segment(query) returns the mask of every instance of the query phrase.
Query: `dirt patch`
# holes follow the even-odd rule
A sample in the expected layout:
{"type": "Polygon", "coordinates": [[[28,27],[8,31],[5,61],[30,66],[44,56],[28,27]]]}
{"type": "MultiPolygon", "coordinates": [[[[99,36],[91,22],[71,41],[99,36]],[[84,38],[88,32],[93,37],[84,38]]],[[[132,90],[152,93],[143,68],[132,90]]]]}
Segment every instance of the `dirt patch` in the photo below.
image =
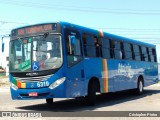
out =
{"type": "Polygon", "coordinates": [[[2,77],[4,78],[0,77],[0,87],[2,87],[10,85],[9,78],[7,77],[2,77]]]}

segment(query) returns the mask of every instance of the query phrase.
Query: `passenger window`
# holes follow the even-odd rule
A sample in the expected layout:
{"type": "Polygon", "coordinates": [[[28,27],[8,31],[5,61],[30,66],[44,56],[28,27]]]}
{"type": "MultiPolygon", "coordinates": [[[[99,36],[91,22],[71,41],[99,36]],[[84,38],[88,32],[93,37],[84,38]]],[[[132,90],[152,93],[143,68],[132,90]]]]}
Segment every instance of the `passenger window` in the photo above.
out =
{"type": "Polygon", "coordinates": [[[110,40],[110,56],[111,58],[115,58],[115,54],[114,52],[115,46],[115,41],[114,40],[110,40]]]}
{"type": "Polygon", "coordinates": [[[147,51],[148,61],[151,62],[150,53],[149,54],[149,49],[150,48],[146,47],[147,51]]]}
{"type": "Polygon", "coordinates": [[[70,67],[82,60],[81,44],[81,40],[80,37],[81,39],[79,32],[75,30],[65,29],[65,37],[66,45],[67,57],[67,61],[68,67],[70,67]]]}
{"type": "Polygon", "coordinates": [[[142,54],[142,50],[141,46],[139,46],[140,58],[141,61],[144,61],[144,58],[142,54]]]}
{"type": "Polygon", "coordinates": [[[128,43],[124,43],[124,49],[125,55],[125,59],[130,60],[132,60],[131,45],[128,43]]]}
{"type": "Polygon", "coordinates": [[[122,59],[122,55],[121,46],[120,42],[116,41],[115,42],[115,50],[114,48],[115,58],[118,59],[122,59]]]}
{"type": "Polygon", "coordinates": [[[148,61],[153,62],[157,62],[156,51],[155,49],[151,48],[147,48],[148,60],[148,61]]]}
{"type": "Polygon", "coordinates": [[[102,46],[102,57],[105,58],[110,58],[110,47],[109,40],[105,38],[103,38],[102,40],[101,38],[102,46]]]}
{"type": "Polygon", "coordinates": [[[148,56],[146,47],[141,47],[142,51],[142,57],[143,61],[148,61],[148,56]]]}
{"type": "Polygon", "coordinates": [[[135,56],[135,60],[140,61],[141,59],[140,55],[139,46],[137,45],[133,45],[133,51],[135,56]]]}
{"type": "Polygon", "coordinates": [[[97,55],[96,51],[97,52],[95,48],[95,40],[97,40],[97,38],[93,38],[95,37],[93,35],[89,35],[84,33],[82,38],[83,40],[84,52],[85,56],[90,57],[97,57],[96,53],[97,55]]]}
{"type": "Polygon", "coordinates": [[[152,53],[154,58],[154,62],[157,62],[156,51],[155,49],[152,49],[152,53]]]}
{"type": "Polygon", "coordinates": [[[132,59],[135,60],[135,55],[134,51],[133,44],[131,44],[131,49],[132,59]]]}
{"type": "Polygon", "coordinates": [[[149,48],[149,53],[151,61],[152,62],[154,62],[154,56],[152,50],[152,48],[149,48]]]}
{"type": "Polygon", "coordinates": [[[123,42],[120,42],[120,47],[122,54],[122,59],[126,59],[125,58],[124,46],[123,42]]]}

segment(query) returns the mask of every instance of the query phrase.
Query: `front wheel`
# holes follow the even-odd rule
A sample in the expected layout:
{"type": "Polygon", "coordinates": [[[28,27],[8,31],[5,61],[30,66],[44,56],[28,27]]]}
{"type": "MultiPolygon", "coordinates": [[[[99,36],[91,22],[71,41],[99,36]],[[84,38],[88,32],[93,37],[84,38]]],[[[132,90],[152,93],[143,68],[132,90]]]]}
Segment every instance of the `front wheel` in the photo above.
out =
{"type": "Polygon", "coordinates": [[[47,104],[53,104],[53,98],[47,98],[46,101],[47,104]]]}
{"type": "Polygon", "coordinates": [[[91,82],[89,85],[88,90],[87,103],[87,104],[91,106],[95,105],[96,101],[96,84],[95,86],[94,82],[91,82]]]}

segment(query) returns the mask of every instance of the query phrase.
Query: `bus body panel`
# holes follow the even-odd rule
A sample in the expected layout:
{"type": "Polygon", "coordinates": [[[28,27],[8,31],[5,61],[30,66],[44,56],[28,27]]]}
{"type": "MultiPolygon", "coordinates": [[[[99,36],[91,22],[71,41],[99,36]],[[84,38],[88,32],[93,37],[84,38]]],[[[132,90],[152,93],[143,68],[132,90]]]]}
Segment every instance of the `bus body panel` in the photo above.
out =
{"type": "MultiPolygon", "coordinates": [[[[67,97],[67,96],[66,92],[69,87],[65,87],[68,85],[67,79],[61,84],[57,87],[53,89],[49,89],[48,87],[57,80],[63,77],[64,77],[63,67],[61,68],[55,73],[50,77],[44,81],[45,80],[43,80],[36,82],[25,82],[25,84],[23,87],[23,82],[20,82],[21,84],[20,88],[16,90],[12,88],[14,87],[10,87],[13,100],[14,99],[24,99],[41,98],[52,98],[54,97],[59,98],[63,98],[67,97]],[[30,97],[27,95],[31,92],[36,92],[42,96],[38,97],[40,96],[34,97],[30,97]],[[45,81],[47,81],[50,83],[46,85],[48,86],[44,86],[45,81]],[[23,95],[20,95],[21,94],[23,95]]],[[[17,85],[18,87],[19,82],[17,78],[17,81],[10,73],[10,82],[17,85]]]]}
{"type": "Polygon", "coordinates": [[[102,61],[102,59],[98,58],[99,59],[95,58],[89,59],[90,58],[85,58],[84,62],[85,76],[86,76],[85,81],[85,89],[87,92],[89,80],[94,77],[98,78],[100,83],[101,93],[114,92],[124,90],[137,88],[138,77],[141,76],[144,78],[144,86],[146,86],[154,84],[158,82],[158,75],[157,63],[153,63],[143,62],[143,65],[142,62],[127,61],[123,60],[112,60],[114,59],[109,60],[105,59],[105,60],[107,64],[107,68],[108,76],[104,76],[104,71],[103,69],[104,65],[102,61]],[[106,84],[104,81],[103,77],[107,77],[108,82],[106,84]],[[105,84],[108,90],[104,92],[104,88],[105,84]]]}
{"type": "Polygon", "coordinates": [[[83,60],[78,63],[70,67],[67,67],[65,70],[65,74],[67,79],[67,83],[69,84],[67,88],[69,91],[68,93],[67,91],[67,96],[70,97],[75,97],[84,96],[85,92],[84,85],[85,81],[83,62],[84,62],[83,60]]]}
{"type": "Polygon", "coordinates": [[[142,62],[127,61],[123,60],[108,60],[109,82],[110,83],[112,83],[108,85],[112,85],[114,89],[109,89],[110,92],[113,92],[123,90],[137,88],[137,81],[139,76],[141,75],[144,79],[144,86],[147,86],[158,82],[158,73],[157,64],[155,63],[146,63],[144,61],[142,65],[142,62]],[[110,81],[114,80],[113,81],[113,82],[110,81]]]}

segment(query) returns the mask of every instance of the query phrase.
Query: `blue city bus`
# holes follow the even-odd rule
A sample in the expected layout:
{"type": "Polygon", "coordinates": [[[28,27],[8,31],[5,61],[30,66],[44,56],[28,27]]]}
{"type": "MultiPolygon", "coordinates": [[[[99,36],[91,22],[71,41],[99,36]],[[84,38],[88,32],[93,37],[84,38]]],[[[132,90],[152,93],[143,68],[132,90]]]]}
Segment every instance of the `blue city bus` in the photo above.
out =
{"type": "Polygon", "coordinates": [[[134,90],[138,94],[142,94],[144,87],[154,84],[158,82],[158,68],[155,45],[150,44],[126,38],[100,31],[65,22],[59,22],[55,23],[48,23],[32,25],[27,26],[11,30],[11,37],[9,51],[9,76],[11,84],[10,88],[12,99],[22,100],[39,99],[46,99],[46,103],[50,104],[53,103],[53,98],[71,98],[84,97],[87,101],[88,105],[94,105],[96,101],[96,93],[104,93],[115,92],[125,90],[134,90]]]}

